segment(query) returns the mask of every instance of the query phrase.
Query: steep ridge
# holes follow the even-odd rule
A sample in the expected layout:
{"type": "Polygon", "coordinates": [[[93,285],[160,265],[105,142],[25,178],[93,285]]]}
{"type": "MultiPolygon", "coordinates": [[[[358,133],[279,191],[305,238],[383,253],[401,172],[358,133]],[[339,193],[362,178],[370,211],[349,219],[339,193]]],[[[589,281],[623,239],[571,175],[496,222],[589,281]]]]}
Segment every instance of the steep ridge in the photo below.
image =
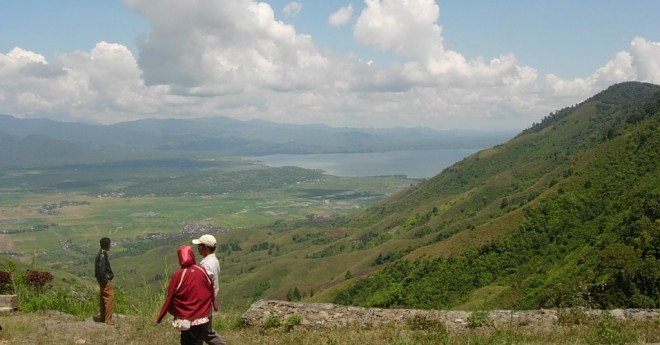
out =
{"type": "Polygon", "coordinates": [[[333,291],[336,303],[374,307],[445,308],[467,307],[532,308],[582,305],[606,308],[619,307],[658,307],[660,299],[660,180],[660,128],[660,85],[631,82],[615,85],[580,104],[557,111],[506,143],[478,153],[447,169],[435,177],[378,205],[350,223],[357,233],[385,237],[382,242],[407,241],[409,247],[380,252],[375,264],[390,263],[347,288],[343,286],[333,291]]]}

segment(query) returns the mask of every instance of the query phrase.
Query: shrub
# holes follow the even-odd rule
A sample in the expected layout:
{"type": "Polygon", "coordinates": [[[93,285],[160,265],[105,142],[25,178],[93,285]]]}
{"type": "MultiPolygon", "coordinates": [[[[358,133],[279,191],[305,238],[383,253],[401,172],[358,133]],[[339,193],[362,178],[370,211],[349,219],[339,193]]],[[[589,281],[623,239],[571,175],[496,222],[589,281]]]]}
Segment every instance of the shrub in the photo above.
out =
{"type": "Polygon", "coordinates": [[[0,271],[0,294],[13,294],[14,290],[11,272],[8,272],[0,271]]]}
{"type": "Polygon", "coordinates": [[[432,331],[438,333],[446,333],[447,331],[445,324],[440,320],[435,320],[427,317],[423,315],[416,315],[412,318],[406,320],[406,324],[409,329],[417,331],[432,331]]]}
{"type": "Polygon", "coordinates": [[[47,272],[34,271],[30,270],[26,270],[24,277],[24,281],[26,285],[34,289],[39,291],[43,290],[46,285],[52,281],[54,277],[51,273],[47,272]]]}
{"type": "MultiPolygon", "coordinates": [[[[14,294],[18,295],[18,302],[21,310],[27,312],[33,312],[41,310],[54,310],[81,317],[85,317],[97,312],[98,306],[98,292],[88,288],[82,284],[72,283],[64,287],[53,288],[49,283],[53,281],[54,277],[50,272],[29,270],[26,270],[23,274],[16,274],[16,278],[12,279],[10,274],[8,278],[14,294]]],[[[122,298],[121,292],[117,288],[116,295],[117,310],[121,310],[122,298]]],[[[5,274],[0,274],[6,281],[8,276],[5,274]]]]}
{"type": "Polygon", "coordinates": [[[484,326],[490,326],[491,322],[489,318],[489,312],[484,310],[473,311],[467,318],[467,323],[469,328],[476,328],[484,326]]]}
{"type": "Polygon", "coordinates": [[[33,312],[41,310],[53,310],[81,317],[88,316],[97,312],[98,306],[97,297],[93,291],[81,286],[73,286],[69,288],[46,289],[40,290],[34,289],[25,285],[17,285],[20,306],[22,311],[29,312],[33,312]]]}
{"type": "Polygon", "coordinates": [[[259,332],[263,334],[267,329],[274,328],[280,327],[281,323],[278,316],[276,315],[271,315],[264,323],[261,327],[259,332]]]}
{"type": "MultiPolygon", "coordinates": [[[[586,343],[609,344],[624,344],[639,343],[641,338],[639,334],[637,334],[633,327],[630,327],[623,322],[617,321],[609,311],[603,310],[600,318],[598,322],[588,329],[588,333],[585,338],[586,343]]],[[[645,343],[654,338],[644,340],[642,343],[645,343]]],[[[655,322],[654,326],[658,324],[655,322]]]]}
{"type": "Polygon", "coordinates": [[[299,325],[302,321],[302,317],[298,314],[293,314],[286,319],[283,326],[285,332],[289,332],[293,330],[294,326],[299,325]]]}
{"type": "Polygon", "coordinates": [[[247,328],[249,326],[246,322],[242,317],[241,313],[234,311],[227,313],[222,313],[219,318],[214,317],[213,320],[214,323],[213,328],[223,332],[247,328]]]}
{"type": "Polygon", "coordinates": [[[583,309],[579,308],[570,308],[566,309],[558,310],[558,325],[573,326],[585,324],[589,321],[589,316],[585,313],[583,309]]]}
{"type": "Polygon", "coordinates": [[[16,269],[16,263],[11,260],[6,260],[0,267],[0,294],[15,294],[15,284],[13,280],[12,274],[16,269]]]}

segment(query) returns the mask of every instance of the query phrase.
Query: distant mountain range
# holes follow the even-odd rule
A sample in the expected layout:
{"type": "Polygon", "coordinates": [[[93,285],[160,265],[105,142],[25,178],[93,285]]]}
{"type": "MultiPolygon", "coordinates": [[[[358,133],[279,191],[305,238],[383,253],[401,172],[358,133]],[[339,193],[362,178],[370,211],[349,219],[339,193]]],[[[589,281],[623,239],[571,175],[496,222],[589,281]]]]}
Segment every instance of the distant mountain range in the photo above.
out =
{"type": "Polygon", "coordinates": [[[322,125],[291,125],[258,120],[242,121],[224,117],[189,119],[147,119],[108,125],[96,125],[53,121],[46,119],[21,119],[8,115],[0,115],[0,167],[6,168],[29,167],[142,159],[181,157],[195,155],[257,156],[273,154],[345,153],[372,152],[413,149],[480,149],[503,142],[514,135],[515,131],[484,131],[462,130],[440,131],[427,128],[393,128],[389,129],[335,128],[322,125]]]}

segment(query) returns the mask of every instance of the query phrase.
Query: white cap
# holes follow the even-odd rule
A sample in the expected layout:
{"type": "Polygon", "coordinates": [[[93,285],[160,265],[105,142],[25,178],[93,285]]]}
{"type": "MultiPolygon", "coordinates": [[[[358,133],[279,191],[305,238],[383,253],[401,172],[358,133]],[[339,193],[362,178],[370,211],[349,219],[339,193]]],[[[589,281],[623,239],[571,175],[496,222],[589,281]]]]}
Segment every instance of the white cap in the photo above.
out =
{"type": "Polygon", "coordinates": [[[213,236],[208,234],[204,234],[206,235],[202,235],[199,239],[193,239],[192,242],[194,244],[202,244],[209,247],[215,247],[216,245],[216,238],[213,236]]]}

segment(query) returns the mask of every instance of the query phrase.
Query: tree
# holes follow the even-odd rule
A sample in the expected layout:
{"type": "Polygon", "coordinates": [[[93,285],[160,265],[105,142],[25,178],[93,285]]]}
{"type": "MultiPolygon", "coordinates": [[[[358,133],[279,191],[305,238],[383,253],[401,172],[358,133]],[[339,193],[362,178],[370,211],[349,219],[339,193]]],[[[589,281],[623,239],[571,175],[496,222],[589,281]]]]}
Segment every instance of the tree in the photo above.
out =
{"type": "Polygon", "coordinates": [[[348,280],[352,278],[352,274],[350,270],[347,270],[344,277],[346,281],[347,280],[348,280]]]}

